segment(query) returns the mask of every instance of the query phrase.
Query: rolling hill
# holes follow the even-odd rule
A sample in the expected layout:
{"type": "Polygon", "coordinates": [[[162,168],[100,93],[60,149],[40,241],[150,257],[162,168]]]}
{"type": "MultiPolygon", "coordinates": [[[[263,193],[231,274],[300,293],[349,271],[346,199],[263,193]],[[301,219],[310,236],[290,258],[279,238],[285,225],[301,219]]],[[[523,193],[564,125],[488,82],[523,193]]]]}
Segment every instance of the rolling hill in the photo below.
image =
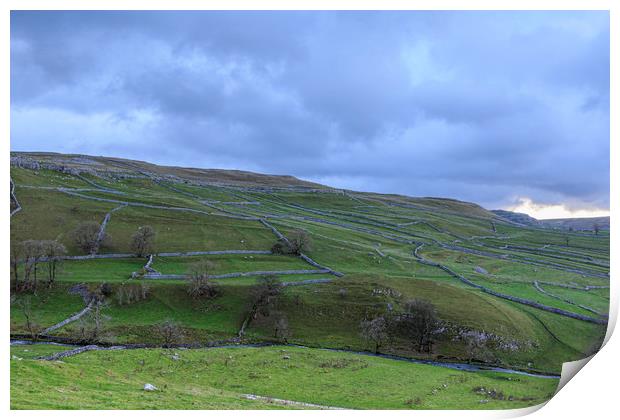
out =
{"type": "Polygon", "coordinates": [[[330,408],[514,408],[542,403],[553,395],[563,362],[580,359],[598,350],[605,332],[609,302],[609,233],[569,232],[528,225],[474,204],[450,199],[380,194],[337,189],[289,177],[239,171],[168,167],[127,159],[48,153],[11,153],[11,337],[14,341],[11,369],[11,403],[13,408],[330,408]],[[437,318],[424,346],[417,346],[410,330],[400,328],[413,315],[412,302],[428,302],[437,318]],[[138,257],[135,246],[136,234],[147,225],[153,230],[152,250],[138,257]],[[96,225],[96,244],[88,253],[76,238],[81,226],[96,225]],[[197,266],[205,273],[215,293],[191,294],[197,266]],[[66,250],[53,258],[35,252],[40,241],[58,241],[66,250]],[[379,336],[361,332],[368,321],[391,323],[379,336]],[[32,284],[32,267],[39,269],[36,293],[22,289],[27,271],[32,284]],[[156,384],[162,392],[145,394],[141,387],[147,382],[156,384]],[[59,264],[54,281],[49,281],[50,260],[59,264]],[[110,391],[110,399],[95,398],[99,386],[110,391]],[[43,397],[33,398],[31,384],[35,382],[43,397]],[[33,338],[62,345],[29,344],[33,338]],[[52,361],[63,358],[63,369],[52,361]]]}

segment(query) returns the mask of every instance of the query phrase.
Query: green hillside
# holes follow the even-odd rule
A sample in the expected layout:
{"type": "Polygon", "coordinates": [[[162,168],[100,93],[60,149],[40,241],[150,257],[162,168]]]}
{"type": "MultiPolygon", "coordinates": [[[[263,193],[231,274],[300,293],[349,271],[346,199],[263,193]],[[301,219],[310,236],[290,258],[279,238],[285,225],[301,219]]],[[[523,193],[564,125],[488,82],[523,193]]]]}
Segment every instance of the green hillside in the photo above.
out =
{"type": "MultiPolygon", "coordinates": [[[[170,362],[175,349],[97,350],[64,359],[65,365],[26,357],[21,353],[52,354],[65,348],[41,345],[14,346],[11,367],[11,404],[13,408],[283,408],[285,400],[331,407],[360,408],[515,408],[542,403],[552,395],[558,379],[524,376],[525,372],[559,376],[563,363],[588,356],[598,349],[605,333],[609,301],[609,232],[589,233],[519,226],[475,204],[448,199],[411,197],[340,190],[284,176],[252,174],[248,172],[167,167],[123,159],[46,153],[12,153],[11,247],[14,254],[29,240],[55,240],[66,246],[53,285],[46,285],[48,263],[41,259],[36,290],[18,290],[30,260],[23,252],[12,263],[11,336],[76,344],[186,346],[179,363],[170,362]],[[355,351],[375,351],[375,344],[361,333],[362,321],[382,317],[395,322],[406,318],[412,299],[430,302],[437,313],[429,349],[417,348],[408,333],[394,328],[377,349],[383,355],[520,370],[514,376],[493,372],[463,372],[453,369],[359,355],[355,351]],[[91,257],[76,243],[74,230],[88,221],[103,226],[104,237],[91,257]],[[206,265],[210,282],[217,291],[213,296],[191,296],[188,292],[189,272],[206,265]],[[145,269],[148,258],[136,256],[131,237],[144,225],[155,231],[151,264],[145,269]],[[257,310],[257,292],[270,274],[283,285],[257,310]],[[290,240],[303,236],[303,252],[274,253],[279,234],[290,240]],[[282,347],[203,349],[220,344],[277,343],[282,347]],[[168,388],[142,399],[142,384],[158,380],[168,388]],[[50,331],[45,330],[82,310],[89,302],[93,305],[82,317],[50,331]],[[244,394],[256,394],[267,399],[247,399],[244,394]],[[321,349],[347,350],[338,354],[321,349]]],[[[297,404],[287,408],[321,408],[297,404]]]]}

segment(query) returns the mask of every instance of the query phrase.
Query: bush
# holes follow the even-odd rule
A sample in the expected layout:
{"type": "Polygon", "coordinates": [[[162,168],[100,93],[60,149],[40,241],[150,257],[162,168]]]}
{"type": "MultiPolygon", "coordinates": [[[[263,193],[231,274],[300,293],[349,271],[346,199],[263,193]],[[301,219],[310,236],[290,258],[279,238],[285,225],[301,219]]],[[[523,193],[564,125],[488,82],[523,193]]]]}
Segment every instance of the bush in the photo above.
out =
{"type": "Polygon", "coordinates": [[[219,293],[219,287],[209,279],[212,270],[214,266],[212,262],[207,260],[201,260],[191,265],[188,273],[189,281],[187,292],[193,298],[211,298],[217,296],[219,293]]]}
{"type": "Polygon", "coordinates": [[[163,347],[169,347],[179,343],[183,338],[183,334],[181,326],[176,322],[172,320],[168,319],[160,323],[155,326],[157,334],[161,340],[163,347]]]}
{"type": "Polygon", "coordinates": [[[400,321],[401,326],[406,336],[411,340],[414,347],[420,352],[425,350],[430,353],[432,350],[432,346],[435,336],[435,330],[439,327],[439,322],[434,305],[429,301],[421,299],[414,299],[409,301],[405,305],[406,313],[401,316],[400,321]]]}
{"type": "Polygon", "coordinates": [[[149,225],[137,228],[139,229],[132,235],[131,249],[134,254],[139,257],[144,257],[153,253],[154,251],[154,245],[156,234],[155,230],[149,225]]]}
{"type": "MultiPolygon", "coordinates": [[[[87,254],[93,253],[97,251],[98,243],[98,237],[100,229],[100,224],[93,221],[80,223],[71,234],[71,236],[77,247],[87,254]]],[[[104,233],[103,241],[106,239],[106,234],[104,233]]]]}

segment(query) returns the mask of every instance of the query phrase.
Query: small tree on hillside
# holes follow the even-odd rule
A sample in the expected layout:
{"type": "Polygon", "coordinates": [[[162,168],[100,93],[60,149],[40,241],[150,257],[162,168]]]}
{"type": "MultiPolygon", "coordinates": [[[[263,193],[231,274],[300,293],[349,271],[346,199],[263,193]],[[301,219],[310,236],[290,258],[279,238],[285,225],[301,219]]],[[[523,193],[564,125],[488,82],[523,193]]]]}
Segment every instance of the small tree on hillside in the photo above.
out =
{"type": "Polygon", "coordinates": [[[42,241],[36,240],[25,240],[21,244],[24,268],[23,280],[20,286],[22,291],[34,291],[35,293],[38,285],[38,265],[44,256],[42,241]]]}
{"type": "Polygon", "coordinates": [[[598,223],[594,223],[593,228],[594,231],[596,235],[598,235],[600,230],[600,225],[598,223]]]}
{"type": "Polygon", "coordinates": [[[16,243],[10,245],[10,262],[11,268],[12,280],[14,284],[13,286],[16,292],[20,290],[21,288],[20,266],[22,262],[23,256],[23,248],[22,243],[16,243]]]}
{"type": "Polygon", "coordinates": [[[430,302],[422,299],[415,299],[408,301],[405,305],[406,312],[402,315],[401,320],[405,333],[410,339],[415,348],[420,352],[425,350],[431,353],[434,335],[439,323],[434,305],[430,302]]]}
{"type": "Polygon", "coordinates": [[[52,240],[41,241],[42,252],[45,258],[47,264],[48,270],[48,287],[51,287],[55,281],[58,268],[62,262],[62,256],[66,255],[67,251],[64,245],[58,241],[52,240]]]}
{"type": "Polygon", "coordinates": [[[304,252],[310,251],[312,247],[312,242],[310,237],[306,231],[300,229],[293,231],[289,238],[290,246],[292,254],[298,255],[304,252]]]}
{"type": "Polygon", "coordinates": [[[251,313],[253,318],[256,318],[259,314],[266,317],[268,317],[275,301],[275,298],[281,293],[281,284],[276,276],[270,275],[259,277],[258,284],[251,289],[252,309],[251,307],[251,313]]]}
{"type": "Polygon", "coordinates": [[[189,295],[194,298],[204,298],[202,297],[210,298],[215,296],[218,294],[219,290],[216,284],[210,281],[210,274],[215,266],[211,261],[205,260],[201,260],[192,264],[187,274],[189,279],[188,289],[187,290],[189,295]]]}
{"type": "Polygon", "coordinates": [[[80,223],[71,234],[71,236],[77,247],[87,254],[90,254],[97,251],[100,227],[99,223],[92,221],[80,223]]]}
{"type": "Polygon", "coordinates": [[[373,343],[374,347],[374,352],[378,353],[381,346],[386,342],[389,337],[388,332],[388,323],[384,316],[380,316],[370,320],[364,319],[360,324],[360,334],[365,341],[373,343]]]}
{"type": "Polygon", "coordinates": [[[138,229],[132,236],[131,249],[136,256],[140,257],[144,257],[153,253],[154,245],[156,234],[155,230],[151,226],[146,226],[138,227],[138,229]]]}
{"type": "Polygon", "coordinates": [[[16,302],[18,306],[21,310],[24,317],[25,323],[25,327],[34,342],[38,337],[38,332],[40,328],[33,320],[31,305],[31,296],[29,295],[18,297],[16,302]]]}
{"type": "Polygon", "coordinates": [[[179,343],[183,338],[183,334],[182,329],[178,323],[170,319],[166,319],[165,321],[156,325],[156,331],[161,340],[163,347],[169,347],[179,343]]]}
{"type": "Polygon", "coordinates": [[[286,343],[290,335],[290,330],[288,321],[285,315],[280,315],[277,319],[274,325],[274,337],[277,339],[282,341],[286,343]]]}
{"type": "Polygon", "coordinates": [[[271,251],[275,254],[285,254],[300,255],[300,254],[311,250],[311,239],[306,231],[298,229],[292,232],[287,240],[285,239],[279,239],[272,247],[271,251]]]}

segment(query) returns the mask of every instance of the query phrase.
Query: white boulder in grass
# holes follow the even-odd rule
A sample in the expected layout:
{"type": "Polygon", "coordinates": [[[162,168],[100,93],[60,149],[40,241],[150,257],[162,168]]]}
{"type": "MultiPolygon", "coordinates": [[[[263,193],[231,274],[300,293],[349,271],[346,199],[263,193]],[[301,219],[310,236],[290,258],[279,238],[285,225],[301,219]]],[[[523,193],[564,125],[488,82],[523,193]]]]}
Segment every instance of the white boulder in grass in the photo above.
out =
{"type": "Polygon", "coordinates": [[[144,386],[144,391],[157,391],[158,389],[157,387],[149,383],[146,383],[144,386]]]}
{"type": "Polygon", "coordinates": [[[487,275],[488,273],[488,271],[481,267],[477,266],[473,269],[478,273],[480,274],[487,275]]]}

